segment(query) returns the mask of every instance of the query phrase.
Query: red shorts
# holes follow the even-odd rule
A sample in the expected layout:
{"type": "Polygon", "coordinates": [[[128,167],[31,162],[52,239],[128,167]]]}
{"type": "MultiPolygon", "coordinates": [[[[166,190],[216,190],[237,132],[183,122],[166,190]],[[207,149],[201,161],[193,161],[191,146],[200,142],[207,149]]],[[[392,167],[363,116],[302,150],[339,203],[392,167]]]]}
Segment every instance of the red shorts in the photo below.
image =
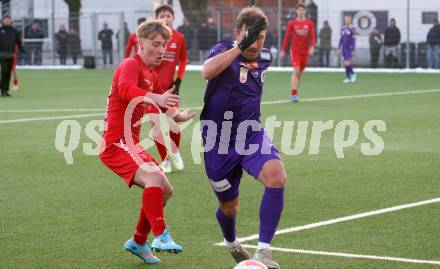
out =
{"type": "Polygon", "coordinates": [[[133,150],[130,150],[128,146],[125,143],[124,139],[122,139],[116,143],[110,144],[112,145],[107,145],[105,150],[99,155],[100,159],[108,168],[121,177],[122,177],[128,186],[131,187],[133,183],[134,176],[137,171],[143,164],[148,163],[153,163],[157,166],[158,164],[154,158],[139,145],[134,146],[133,150]]]}
{"type": "Polygon", "coordinates": [[[304,71],[307,65],[308,59],[308,54],[296,53],[292,52],[291,55],[291,63],[293,68],[299,68],[301,72],[304,71]]]}

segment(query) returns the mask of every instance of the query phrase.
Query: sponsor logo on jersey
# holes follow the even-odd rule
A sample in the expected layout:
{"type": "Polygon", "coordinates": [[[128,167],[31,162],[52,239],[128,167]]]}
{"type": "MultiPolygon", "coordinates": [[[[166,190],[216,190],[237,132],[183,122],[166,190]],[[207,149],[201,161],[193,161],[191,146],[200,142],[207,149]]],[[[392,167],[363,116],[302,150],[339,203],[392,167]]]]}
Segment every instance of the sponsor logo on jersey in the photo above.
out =
{"type": "Polygon", "coordinates": [[[270,53],[268,52],[260,52],[260,58],[263,60],[268,60],[269,62],[270,58],[270,53]]]}
{"type": "Polygon", "coordinates": [[[246,67],[240,67],[240,73],[239,78],[240,82],[244,84],[245,83],[247,82],[247,77],[249,69],[246,67]]]}
{"type": "Polygon", "coordinates": [[[223,192],[231,188],[231,185],[227,179],[223,179],[223,180],[217,182],[210,179],[211,184],[215,192],[223,192]]]}

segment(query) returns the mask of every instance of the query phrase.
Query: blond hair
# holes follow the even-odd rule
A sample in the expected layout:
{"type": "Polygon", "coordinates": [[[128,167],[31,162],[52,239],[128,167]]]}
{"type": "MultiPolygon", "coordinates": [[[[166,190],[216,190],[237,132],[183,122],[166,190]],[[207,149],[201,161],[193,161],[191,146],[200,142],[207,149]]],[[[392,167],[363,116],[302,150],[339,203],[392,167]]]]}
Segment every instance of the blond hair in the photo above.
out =
{"type": "Polygon", "coordinates": [[[238,14],[236,19],[235,20],[235,32],[239,32],[244,24],[247,28],[248,27],[252,25],[258,21],[259,19],[264,18],[265,20],[265,29],[267,29],[268,25],[268,19],[264,13],[261,9],[255,6],[250,6],[241,10],[238,14]]]}
{"type": "Polygon", "coordinates": [[[168,42],[171,37],[172,32],[171,30],[166,24],[159,20],[150,18],[138,26],[136,33],[138,39],[144,38],[153,39],[159,34],[168,42]]]}

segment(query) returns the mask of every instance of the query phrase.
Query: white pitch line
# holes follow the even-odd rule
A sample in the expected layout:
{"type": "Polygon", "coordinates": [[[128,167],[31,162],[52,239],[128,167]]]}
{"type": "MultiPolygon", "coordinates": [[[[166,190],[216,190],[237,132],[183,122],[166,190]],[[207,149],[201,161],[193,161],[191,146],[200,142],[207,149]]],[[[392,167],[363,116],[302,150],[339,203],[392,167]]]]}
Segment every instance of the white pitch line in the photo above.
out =
{"type": "MultiPolygon", "coordinates": [[[[440,92],[440,89],[429,89],[425,90],[417,90],[409,91],[387,92],[380,93],[366,94],[356,95],[342,96],[324,97],[312,98],[308,98],[300,99],[300,102],[305,102],[328,101],[350,99],[364,98],[377,97],[389,96],[402,95],[421,94],[430,93],[440,92]]],[[[261,103],[267,105],[270,104],[274,104],[291,103],[291,101],[289,100],[279,100],[275,101],[269,101],[263,102],[261,103]]]]}
{"type": "MultiPolygon", "coordinates": [[[[405,204],[387,208],[371,211],[343,217],[328,220],[309,224],[301,226],[292,227],[280,230],[275,233],[276,235],[295,232],[311,229],[315,228],[334,224],[353,220],[382,214],[396,211],[404,209],[416,207],[424,205],[436,203],[440,202],[440,196],[439,198],[435,198],[423,201],[413,203],[405,204]]],[[[259,235],[255,234],[247,237],[239,238],[238,239],[239,242],[244,242],[252,240],[258,239],[259,235]]],[[[217,243],[214,245],[224,246],[223,242],[217,243]]]]}
{"type": "MultiPolygon", "coordinates": [[[[312,250],[294,249],[274,247],[271,247],[271,250],[276,251],[293,253],[306,254],[325,256],[330,256],[350,258],[368,259],[373,260],[377,260],[390,261],[408,263],[423,264],[440,265],[440,261],[430,260],[411,259],[407,258],[395,257],[384,256],[366,255],[361,254],[343,253],[338,252],[316,251],[312,250]]],[[[241,246],[248,248],[257,249],[257,246],[244,244],[241,246]]]]}
{"type": "Polygon", "coordinates": [[[36,121],[51,120],[66,119],[81,118],[97,116],[103,116],[104,113],[100,113],[98,114],[86,114],[76,115],[72,115],[52,117],[31,118],[18,119],[8,120],[0,120],[0,124],[9,123],[27,122],[36,121]]]}
{"type": "MultiPolygon", "coordinates": [[[[401,91],[395,92],[389,92],[369,94],[356,95],[340,96],[329,97],[309,98],[301,99],[301,102],[329,101],[336,100],[352,99],[363,98],[403,95],[419,94],[440,92],[440,89],[429,89],[427,90],[401,91]]],[[[6,120],[0,121],[0,124],[5,123],[11,123],[24,122],[44,120],[67,119],[72,118],[76,118],[89,117],[102,115],[104,114],[87,114],[85,115],[81,114],[79,115],[65,116],[53,117],[31,118],[18,119],[12,120],[6,120]]],[[[268,105],[275,104],[290,103],[290,100],[279,100],[275,101],[269,101],[261,102],[261,105],[268,105]]],[[[200,106],[195,107],[191,107],[188,109],[196,110],[200,110],[204,107],[200,106]]],[[[0,110],[0,112],[13,112],[13,110],[0,110]]],[[[42,112],[37,110],[36,110],[32,112],[42,112]]],[[[95,111],[104,111],[99,109],[98,109],[95,111]]],[[[56,112],[55,110],[49,112],[56,112]]],[[[25,111],[31,111],[30,109],[25,111]]]]}

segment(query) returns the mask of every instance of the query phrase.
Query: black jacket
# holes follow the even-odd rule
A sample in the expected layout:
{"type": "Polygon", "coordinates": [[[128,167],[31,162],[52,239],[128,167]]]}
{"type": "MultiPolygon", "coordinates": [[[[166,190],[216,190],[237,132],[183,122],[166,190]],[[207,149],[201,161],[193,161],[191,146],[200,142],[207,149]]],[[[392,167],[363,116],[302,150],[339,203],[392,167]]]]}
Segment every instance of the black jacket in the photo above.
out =
{"type": "Polygon", "coordinates": [[[384,45],[387,46],[396,46],[400,44],[401,38],[401,34],[399,28],[395,27],[389,27],[385,30],[384,35],[384,45]]]}
{"type": "Polygon", "coordinates": [[[427,37],[427,43],[431,46],[440,45],[440,25],[435,25],[437,26],[433,26],[429,31],[427,37]]]}
{"type": "Polygon", "coordinates": [[[4,27],[0,27],[0,58],[4,59],[8,59],[13,58],[15,50],[17,44],[20,51],[20,52],[24,52],[24,51],[21,39],[19,33],[16,29],[11,26],[2,26],[4,27]]]}
{"type": "Polygon", "coordinates": [[[98,40],[102,41],[101,42],[101,48],[104,49],[112,49],[113,47],[112,39],[113,33],[113,32],[111,29],[107,28],[108,29],[103,29],[99,32],[98,36],[98,40]]]}

